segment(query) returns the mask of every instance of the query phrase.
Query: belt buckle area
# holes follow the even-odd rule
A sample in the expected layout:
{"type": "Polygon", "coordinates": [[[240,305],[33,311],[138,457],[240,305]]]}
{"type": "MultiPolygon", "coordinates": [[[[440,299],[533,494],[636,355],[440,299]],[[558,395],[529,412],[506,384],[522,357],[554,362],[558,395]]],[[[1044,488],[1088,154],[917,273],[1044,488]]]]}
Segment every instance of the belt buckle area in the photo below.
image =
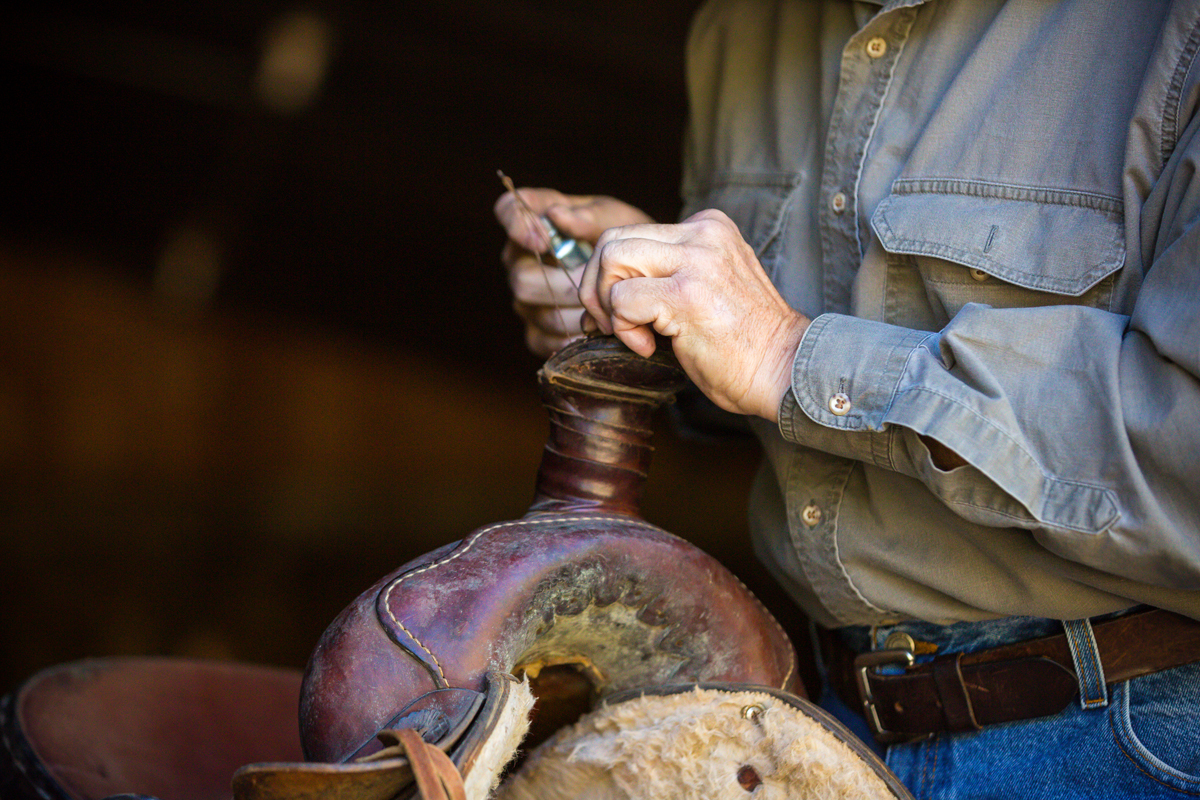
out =
{"type": "Polygon", "coordinates": [[[907,668],[914,665],[914,653],[907,649],[884,649],[859,654],[854,660],[855,679],[862,706],[862,712],[876,740],[884,744],[888,744],[912,741],[923,737],[886,730],[881,723],[870,684],[869,674],[872,669],[880,666],[901,665],[907,668]]]}

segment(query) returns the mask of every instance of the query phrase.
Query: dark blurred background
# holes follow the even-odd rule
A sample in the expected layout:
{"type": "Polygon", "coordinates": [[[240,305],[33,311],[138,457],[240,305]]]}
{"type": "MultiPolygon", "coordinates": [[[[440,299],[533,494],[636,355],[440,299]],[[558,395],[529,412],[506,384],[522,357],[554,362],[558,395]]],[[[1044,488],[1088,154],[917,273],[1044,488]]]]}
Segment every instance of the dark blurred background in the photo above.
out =
{"type": "MultiPolygon", "coordinates": [[[[498,258],[502,237],[491,216],[500,167],[520,184],[613,194],[667,220],[678,214],[679,140],[684,122],[683,45],[694,0],[318,3],[24,3],[0,27],[0,82],[7,94],[0,270],[0,692],[50,663],[92,655],[151,653],[240,659],[299,667],[330,619],[363,588],[410,557],[525,510],[546,428],[533,377],[540,362],[525,351],[498,258]]],[[[701,544],[763,588],[745,545],[744,496],[757,454],[748,446],[707,447],[662,432],[644,510],[648,518],[701,544]]]]}

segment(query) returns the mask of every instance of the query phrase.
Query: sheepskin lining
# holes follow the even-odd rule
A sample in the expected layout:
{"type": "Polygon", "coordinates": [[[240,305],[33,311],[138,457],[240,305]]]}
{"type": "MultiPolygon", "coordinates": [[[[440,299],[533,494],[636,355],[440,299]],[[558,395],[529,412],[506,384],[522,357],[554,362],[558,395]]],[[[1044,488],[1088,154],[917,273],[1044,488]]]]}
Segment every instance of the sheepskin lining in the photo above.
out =
{"type": "Polygon", "coordinates": [[[464,787],[467,800],[486,800],[496,788],[503,770],[514,757],[529,728],[530,715],[535,701],[528,681],[514,682],[513,682],[494,729],[487,738],[475,760],[464,778],[464,787]]]}
{"type": "Polygon", "coordinates": [[[601,707],[541,745],[498,791],[494,800],[547,800],[573,798],[584,800],[648,800],[662,798],[713,800],[792,798],[806,800],[895,800],[896,796],[866,761],[822,724],[773,695],[752,691],[729,691],[698,688],[677,694],[644,696],[601,707]]]}

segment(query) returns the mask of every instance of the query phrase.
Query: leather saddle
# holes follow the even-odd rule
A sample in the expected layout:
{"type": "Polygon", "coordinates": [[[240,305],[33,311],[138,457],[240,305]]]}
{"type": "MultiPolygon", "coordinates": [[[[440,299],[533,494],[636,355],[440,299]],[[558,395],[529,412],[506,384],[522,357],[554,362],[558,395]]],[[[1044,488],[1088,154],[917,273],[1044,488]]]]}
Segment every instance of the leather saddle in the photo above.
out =
{"type": "Polygon", "coordinates": [[[910,797],[868,747],[803,697],[792,647],[781,627],[735,576],[693,545],[642,520],[636,510],[650,459],[650,418],[687,380],[668,352],[643,360],[612,338],[596,337],[572,344],[552,357],[538,375],[551,426],[530,511],[521,519],[487,526],[394,570],[347,607],[322,635],[303,677],[242,667],[149,661],[87,663],[42,674],[5,702],[8,782],[46,798],[100,798],[124,790],[170,798],[227,797],[230,777],[237,800],[329,797],[350,800],[529,798],[725,797],[729,790],[764,797],[910,797]],[[106,714],[139,720],[116,730],[101,722],[106,714]]]}

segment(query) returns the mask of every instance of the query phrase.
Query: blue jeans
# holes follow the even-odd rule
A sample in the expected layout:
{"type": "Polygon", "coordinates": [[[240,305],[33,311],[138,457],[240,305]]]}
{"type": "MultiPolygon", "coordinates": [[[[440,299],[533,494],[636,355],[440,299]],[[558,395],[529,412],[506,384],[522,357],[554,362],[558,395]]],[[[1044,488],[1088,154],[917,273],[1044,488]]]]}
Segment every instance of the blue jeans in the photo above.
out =
{"type": "MultiPolygon", "coordinates": [[[[1128,800],[1132,798],[1200,798],[1200,662],[1108,686],[1107,699],[1084,711],[1078,699],[1055,716],[991,726],[977,732],[937,735],[921,741],[884,747],[875,744],[862,717],[846,708],[830,691],[824,691],[821,705],[850,726],[853,731],[880,751],[887,763],[918,800],[1070,800],[1128,800]]],[[[843,635],[855,650],[867,650],[872,639],[878,649],[891,631],[904,630],[917,640],[938,644],[940,653],[974,651],[1009,642],[1063,632],[1062,622],[1028,618],[1010,618],[986,622],[938,626],[925,623],[907,623],[889,627],[844,629],[843,635]]]]}

